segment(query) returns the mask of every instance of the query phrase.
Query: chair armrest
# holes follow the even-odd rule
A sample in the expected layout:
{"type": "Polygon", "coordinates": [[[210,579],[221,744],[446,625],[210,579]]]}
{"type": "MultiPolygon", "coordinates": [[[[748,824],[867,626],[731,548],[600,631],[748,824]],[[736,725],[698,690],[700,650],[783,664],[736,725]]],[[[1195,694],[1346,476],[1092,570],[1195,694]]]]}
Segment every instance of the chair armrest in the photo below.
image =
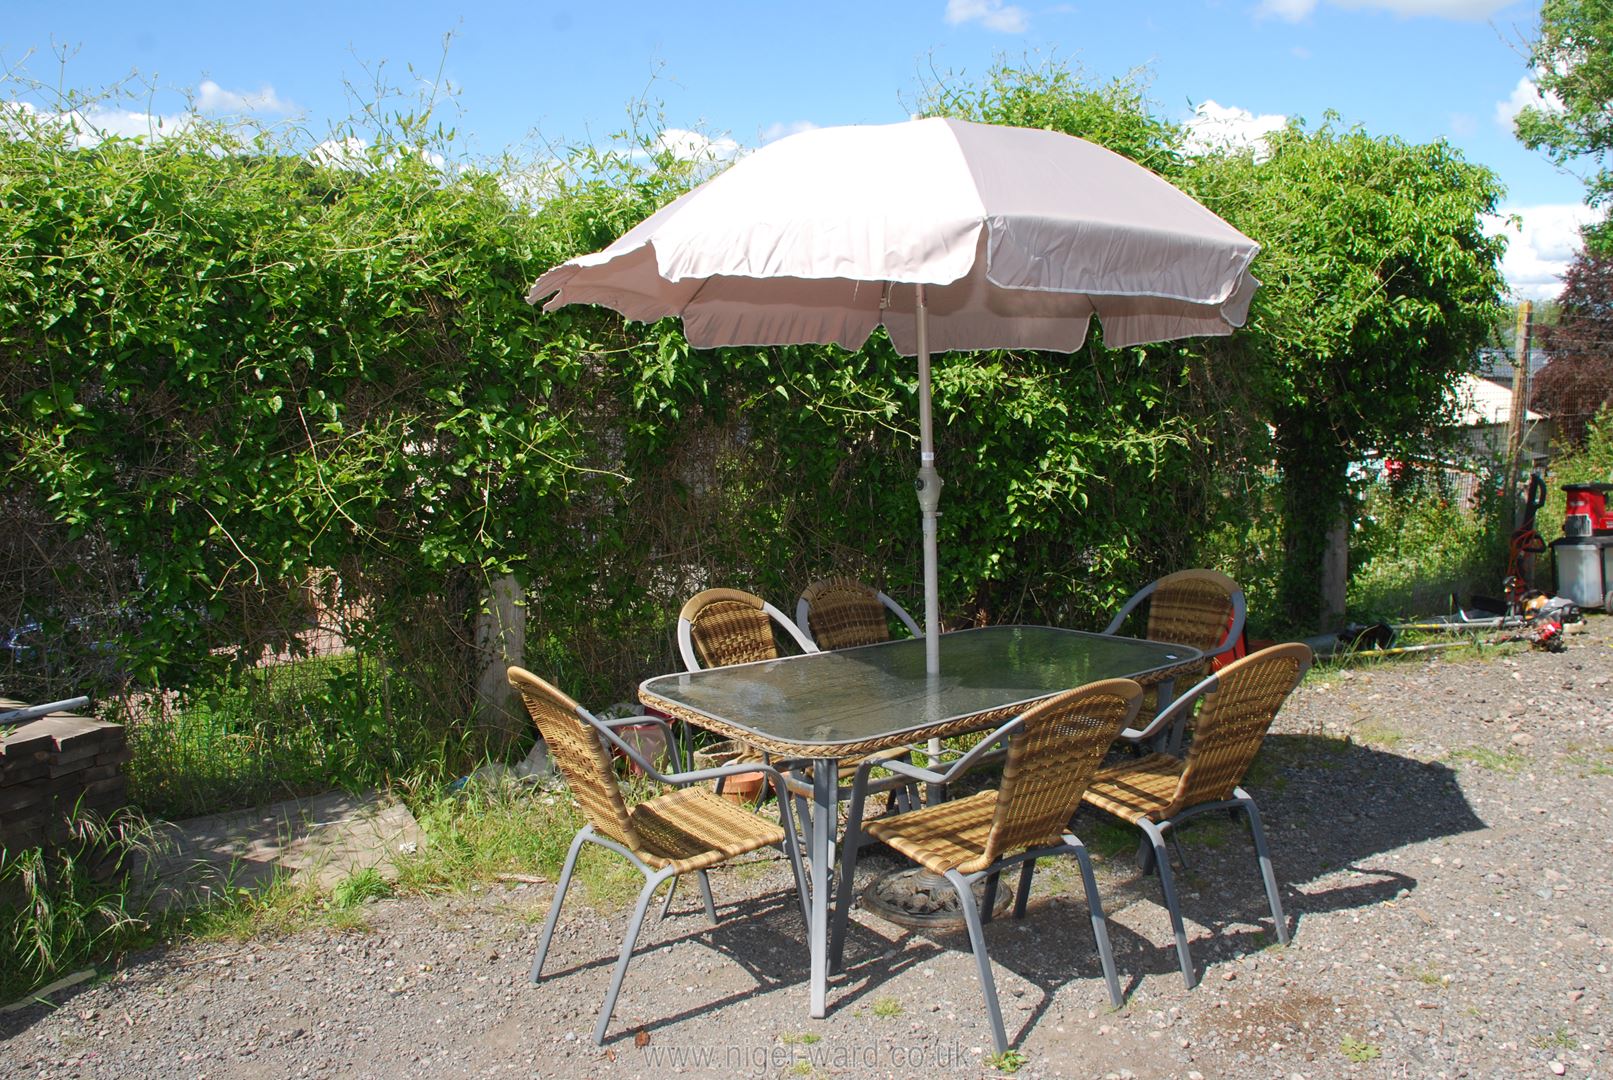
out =
{"type": "Polygon", "coordinates": [[[1021,726],[1021,717],[1016,717],[992,732],[978,744],[942,771],[922,767],[900,759],[868,760],[859,765],[854,782],[854,789],[866,785],[868,775],[874,767],[883,767],[894,773],[930,784],[947,784],[979,763],[980,759],[990,753],[1021,726]]]}
{"type": "Polygon", "coordinates": [[[1129,615],[1144,601],[1154,593],[1158,581],[1149,584],[1130,597],[1117,614],[1105,628],[1100,633],[1106,635],[1112,635],[1116,633],[1129,615]]]}
{"type": "Polygon", "coordinates": [[[1139,732],[1132,733],[1130,728],[1122,733],[1122,737],[1132,741],[1142,741],[1153,738],[1157,733],[1175,722],[1183,713],[1191,710],[1203,695],[1213,690],[1218,682],[1218,674],[1213,673],[1176,698],[1168,707],[1158,713],[1148,725],[1139,732]]]}
{"type": "MultiPolygon", "coordinates": [[[[652,724],[660,728],[665,738],[667,751],[674,768],[680,770],[684,767],[680,756],[678,743],[670,724],[665,718],[647,715],[639,715],[628,717],[597,721],[604,727],[613,731],[618,728],[652,724]]],[[[642,762],[635,762],[642,767],[642,762]]]]}

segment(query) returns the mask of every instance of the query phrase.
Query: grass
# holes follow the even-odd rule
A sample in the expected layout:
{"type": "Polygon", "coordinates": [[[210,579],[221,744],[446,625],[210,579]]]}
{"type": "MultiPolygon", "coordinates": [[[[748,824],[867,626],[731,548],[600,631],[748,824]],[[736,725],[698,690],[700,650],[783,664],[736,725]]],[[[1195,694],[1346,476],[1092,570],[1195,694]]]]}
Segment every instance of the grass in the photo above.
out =
{"type": "Polygon", "coordinates": [[[904,1008],[898,999],[891,997],[882,997],[873,1002],[871,1009],[874,1016],[887,1019],[897,1017],[903,1014],[904,1008]]]}
{"type": "Polygon", "coordinates": [[[1571,1050],[1576,1048],[1577,1044],[1575,1039],[1565,1026],[1559,1025],[1550,1034],[1539,1036],[1532,1040],[1537,1048],[1545,1050],[1571,1050]]]}
{"type": "Polygon", "coordinates": [[[154,830],[138,815],[120,815],[108,820],[93,815],[75,816],[66,843],[51,851],[33,847],[14,852],[0,848],[0,1003],[9,1002],[74,970],[94,964],[103,957],[149,939],[153,926],[147,915],[149,897],[126,877],[131,855],[154,844],[154,830]]]}
{"type": "Polygon", "coordinates": [[[1381,1058],[1381,1050],[1376,1046],[1363,1040],[1346,1035],[1340,1042],[1340,1051],[1349,1061],[1359,1064],[1369,1062],[1381,1058]]]}
{"type": "Polygon", "coordinates": [[[1358,743],[1384,750],[1393,750],[1406,740],[1406,734],[1402,729],[1388,721],[1369,719],[1355,724],[1351,733],[1353,740],[1358,743]]]}
{"type": "Polygon", "coordinates": [[[1449,758],[1456,762],[1465,762],[1487,770],[1510,773],[1518,771],[1528,761],[1524,755],[1508,752],[1502,752],[1486,747],[1470,747],[1453,750],[1449,753],[1449,758]]]}

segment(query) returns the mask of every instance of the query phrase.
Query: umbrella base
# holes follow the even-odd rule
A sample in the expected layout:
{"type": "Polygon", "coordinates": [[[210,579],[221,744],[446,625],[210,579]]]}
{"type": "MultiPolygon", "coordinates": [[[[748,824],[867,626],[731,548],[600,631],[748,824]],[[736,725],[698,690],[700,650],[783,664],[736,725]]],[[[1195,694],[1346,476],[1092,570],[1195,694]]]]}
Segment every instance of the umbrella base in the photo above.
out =
{"type": "MultiPolygon", "coordinates": [[[[921,869],[910,869],[884,875],[872,882],[864,891],[860,899],[861,908],[891,923],[915,929],[938,928],[962,928],[965,922],[955,888],[946,878],[921,869]]],[[[999,888],[993,913],[1001,916],[1012,904],[1013,888],[999,888]]],[[[977,906],[984,907],[985,883],[983,879],[973,887],[977,906]]]]}

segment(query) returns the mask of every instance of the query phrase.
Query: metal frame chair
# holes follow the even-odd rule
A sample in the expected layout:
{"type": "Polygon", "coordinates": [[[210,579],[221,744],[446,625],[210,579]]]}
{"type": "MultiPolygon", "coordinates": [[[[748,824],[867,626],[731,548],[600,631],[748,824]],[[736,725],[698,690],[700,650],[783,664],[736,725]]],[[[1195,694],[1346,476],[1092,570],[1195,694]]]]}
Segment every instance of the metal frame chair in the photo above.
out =
{"type": "Polygon", "coordinates": [[[884,762],[886,768],[917,781],[947,784],[975,765],[997,744],[1007,739],[1007,756],[1000,788],[863,824],[868,764],[858,769],[842,857],[829,952],[830,971],[840,971],[861,834],[884,842],[933,873],[945,876],[959,897],[998,1054],[1009,1048],[983,934],[983,922],[991,918],[1000,873],[1016,865],[1022,866],[1012,917],[1024,916],[1037,858],[1062,853],[1074,854],[1081,870],[1094,936],[1112,1005],[1118,1009],[1123,1001],[1089,853],[1068,826],[1090,780],[1119,731],[1134,718],[1143,689],[1130,679],[1099,681],[1044,700],[1000,728],[942,773],[901,762],[884,762]],[[985,878],[984,906],[977,908],[972,885],[985,878]]]}
{"type": "Polygon", "coordinates": [[[1184,759],[1159,752],[1098,771],[1082,797],[1082,802],[1137,826],[1145,835],[1142,870],[1157,869],[1175,935],[1179,962],[1188,989],[1197,981],[1169,864],[1166,836],[1192,818],[1218,809],[1246,815],[1279,942],[1288,944],[1289,935],[1257,805],[1240,785],[1279,709],[1312,664],[1314,654],[1304,643],[1287,643],[1250,654],[1209,676],[1155,718],[1143,734],[1144,739],[1176,721],[1178,714],[1202,703],[1184,759]]]}
{"type": "Polygon", "coordinates": [[[708,918],[718,921],[706,869],[764,847],[779,846],[790,860],[804,917],[811,925],[797,836],[778,770],[756,763],[663,774],[612,729],[628,724],[656,723],[671,733],[666,721],[650,716],[603,722],[547,682],[520,667],[508,668],[508,681],[516,689],[588,820],[573,838],[546,920],[529,978],[537,985],[582,845],[592,843],[622,855],[647,878],[626,930],[609,989],[592,1035],[596,1045],[602,1044],[649,902],[662,884],[685,873],[698,873],[708,918]],[[745,810],[694,784],[743,771],[765,771],[779,795],[779,824],[745,810]],[[676,788],[630,808],[626,805],[612,769],[609,746],[626,755],[653,780],[676,788]]]}
{"type": "Polygon", "coordinates": [[[681,658],[689,671],[776,658],[780,656],[774,629],[780,627],[803,653],[816,652],[820,649],[777,608],[758,596],[736,589],[716,588],[703,591],[688,600],[680,611],[677,626],[677,643],[681,658]]]}
{"type": "MultiPolygon", "coordinates": [[[[680,654],[689,671],[764,660],[780,657],[773,629],[780,626],[803,653],[824,651],[801,630],[787,619],[779,609],[756,595],[736,589],[718,588],[703,591],[686,602],[678,616],[677,637],[680,654]]],[[[775,762],[786,778],[786,787],[794,799],[796,813],[804,823],[810,820],[811,773],[808,767],[791,762],[775,762]]],[[[912,797],[907,782],[882,781],[885,790],[902,788],[904,802],[912,797]]],[[[874,756],[879,761],[905,754],[906,750],[897,750],[874,756]]],[[[843,775],[852,772],[861,760],[855,758],[842,766],[843,775]]],[[[850,787],[841,786],[841,799],[849,797],[850,787]]]]}
{"type": "MultiPolygon", "coordinates": [[[[1247,609],[1246,598],[1237,583],[1225,574],[1210,569],[1188,569],[1169,574],[1147,585],[1130,597],[1101,634],[1115,635],[1128,618],[1143,602],[1149,602],[1145,639],[1189,646],[1205,653],[1205,665],[1199,673],[1207,672],[1211,661],[1232,651],[1243,634],[1247,609]]],[[[1162,734],[1157,749],[1179,753],[1188,713],[1179,713],[1177,726],[1162,734]]],[[[1138,713],[1139,726],[1149,727],[1158,709],[1156,693],[1150,691],[1138,713]]],[[[1143,741],[1138,728],[1128,728],[1120,738],[1135,742],[1143,741]]]]}
{"type": "Polygon", "coordinates": [[[796,604],[795,623],[820,649],[832,650],[860,646],[890,640],[887,612],[894,615],[906,628],[912,638],[923,638],[923,632],[911,615],[883,591],[846,577],[830,577],[813,582],[802,592],[796,604]]]}

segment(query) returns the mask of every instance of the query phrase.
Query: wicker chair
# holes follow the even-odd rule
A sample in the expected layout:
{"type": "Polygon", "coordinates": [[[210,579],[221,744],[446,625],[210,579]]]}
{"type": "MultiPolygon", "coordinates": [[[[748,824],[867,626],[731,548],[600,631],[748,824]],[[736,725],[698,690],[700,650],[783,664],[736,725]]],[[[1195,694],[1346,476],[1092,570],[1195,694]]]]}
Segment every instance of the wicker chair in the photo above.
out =
{"type": "Polygon", "coordinates": [[[1119,731],[1134,718],[1143,689],[1131,680],[1115,679],[1093,683],[1040,702],[999,729],[941,774],[900,761],[885,767],[918,781],[947,784],[969,769],[1006,737],[1008,748],[1000,788],[863,824],[862,816],[869,765],[858,770],[842,858],[829,954],[831,972],[841,967],[861,833],[882,841],[933,873],[945,876],[959,896],[998,1053],[1009,1049],[983,935],[982,918],[991,919],[999,874],[1017,864],[1022,866],[1012,915],[1024,916],[1037,858],[1060,853],[1074,853],[1081,871],[1095,939],[1113,1007],[1123,1004],[1100,899],[1087,850],[1068,825],[1090,780],[1119,731]],[[987,882],[983,907],[977,908],[971,887],[982,878],[987,882]]]}
{"type": "MultiPolygon", "coordinates": [[[[757,596],[739,590],[720,588],[703,591],[690,599],[680,612],[677,630],[678,645],[684,664],[691,670],[776,659],[781,655],[775,636],[775,628],[782,629],[803,653],[822,651],[796,626],[788,621],[779,609],[757,596]]],[[[780,762],[797,811],[804,824],[810,817],[811,769],[806,763],[780,762]]],[[[842,763],[841,776],[849,780],[863,759],[857,758],[842,763]]],[[[902,787],[902,803],[915,796],[907,782],[886,783],[886,788],[902,787]]],[[[876,761],[906,755],[907,749],[898,749],[875,755],[876,761]]],[[[840,798],[849,797],[849,786],[842,786],[840,798]]]]}
{"type": "Polygon", "coordinates": [[[689,671],[774,659],[782,655],[776,635],[780,629],[802,653],[818,652],[819,648],[775,607],[761,598],[741,590],[718,588],[703,591],[687,601],[680,612],[677,627],[677,639],[680,655],[689,671]]]}
{"type": "Polygon", "coordinates": [[[625,724],[666,723],[652,716],[602,722],[568,696],[524,669],[510,666],[507,679],[521,697],[588,821],[573,838],[530,971],[533,984],[538,982],[582,844],[593,843],[622,855],[647,878],[624,938],[608,992],[594,1030],[594,1043],[602,1043],[651,897],[664,882],[683,873],[698,873],[708,918],[717,921],[707,869],[767,846],[780,846],[791,862],[804,916],[810,922],[794,825],[785,799],[779,798],[781,824],[747,811],[694,784],[738,771],[766,771],[776,790],[782,792],[782,779],[777,770],[754,763],[710,769],[664,775],[612,730],[625,724]],[[675,787],[629,809],[617,784],[608,747],[623,752],[652,779],[675,787]]]}
{"type": "MultiPolygon", "coordinates": [[[[1140,605],[1149,603],[1144,638],[1155,641],[1185,645],[1205,653],[1205,665],[1196,673],[1201,676],[1209,670],[1210,661],[1234,649],[1243,632],[1246,615],[1246,599],[1234,580],[1214,570],[1188,569],[1155,580],[1132,596],[1101,633],[1114,635],[1140,605]]],[[[1139,711],[1137,726],[1122,733],[1123,740],[1140,741],[1138,728],[1150,725],[1157,710],[1155,691],[1150,688],[1139,711]]],[[[1180,749],[1188,714],[1180,713],[1178,724],[1168,732],[1162,732],[1160,749],[1176,754],[1180,749]]]]}
{"type": "Polygon", "coordinates": [[[1195,816],[1220,809],[1246,814],[1279,942],[1287,944],[1289,936],[1258,810],[1253,799],[1239,786],[1279,709],[1311,665],[1314,654],[1304,643],[1292,643],[1269,648],[1236,661],[1201,682],[1158,716],[1151,727],[1156,730],[1172,723],[1176,713],[1202,703],[1185,759],[1158,753],[1098,771],[1082,798],[1084,803],[1139,827],[1147,837],[1142,869],[1157,867],[1164,899],[1172,920],[1181,972],[1189,989],[1196,984],[1196,976],[1173,883],[1166,846],[1167,834],[1195,816]]]}
{"type": "Polygon", "coordinates": [[[872,644],[890,640],[889,616],[894,615],[906,628],[912,638],[921,638],[923,632],[908,612],[883,592],[850,578],[835,577],[815,581],[805,589],[797,601],[795,623],[820,649],[833,650],[872,644]]]}

